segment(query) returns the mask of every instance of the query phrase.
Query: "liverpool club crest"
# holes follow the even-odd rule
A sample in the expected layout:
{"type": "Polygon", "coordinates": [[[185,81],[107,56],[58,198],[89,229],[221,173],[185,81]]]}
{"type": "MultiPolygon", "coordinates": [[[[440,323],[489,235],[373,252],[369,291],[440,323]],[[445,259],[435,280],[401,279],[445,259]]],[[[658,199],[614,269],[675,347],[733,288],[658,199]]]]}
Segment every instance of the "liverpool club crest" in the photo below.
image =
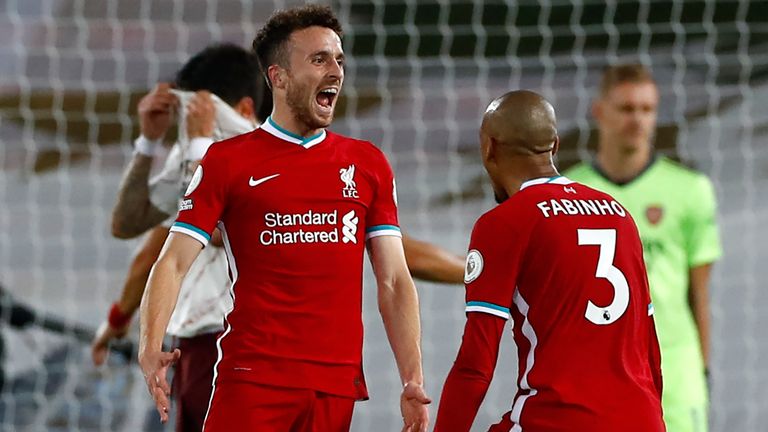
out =
{"type": "Polygon", "coordinates": [[[359,198],[358,193],[356,189],[356,183],[354,179],[355,169],[354,163],[349,166],[350,167],[340,169],[340,179],[345,185],[342,191],[343,197],[348,198],[359,198]]]}

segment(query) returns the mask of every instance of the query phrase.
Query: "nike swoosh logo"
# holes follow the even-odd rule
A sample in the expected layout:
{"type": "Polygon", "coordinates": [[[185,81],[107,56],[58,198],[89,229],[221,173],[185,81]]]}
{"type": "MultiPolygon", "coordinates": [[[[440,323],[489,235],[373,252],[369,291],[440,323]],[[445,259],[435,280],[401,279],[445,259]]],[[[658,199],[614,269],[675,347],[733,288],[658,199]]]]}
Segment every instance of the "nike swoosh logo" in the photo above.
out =
{"type": "Polygon", "coordinates": [[[249,186],[254,187],[258,185],[276,177],[280,175],[281,174],[275,174],[273,175],[261,178],[257,180],[256,180],[251,176],[249,180],[249,186]]]}

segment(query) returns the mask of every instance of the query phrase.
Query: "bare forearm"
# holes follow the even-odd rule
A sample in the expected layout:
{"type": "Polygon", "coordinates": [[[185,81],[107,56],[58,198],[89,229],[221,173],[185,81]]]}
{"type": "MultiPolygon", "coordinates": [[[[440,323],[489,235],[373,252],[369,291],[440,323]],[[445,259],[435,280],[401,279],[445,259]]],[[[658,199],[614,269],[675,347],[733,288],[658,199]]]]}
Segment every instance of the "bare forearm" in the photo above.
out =
{"type": "Polygon", "coordinates": [[[135,154],[127,168],[121,181],[116,202],[112,214],[112,235],[119,238],[131,238],[139,235],[161,222],[168,216],[153,206],[149,198],[149,176],[152,164],[152,158],[141,154],[135,154]]]}
{"type": "Polygon", "coordinates": [[[710,339],[710,316],[709,293],[709,283],[712,264],[704,264],[690,269],[689,276],[690,281],[689,294],[689,302],[694,319],[697,327],[702,355],[705,367],[709,367],[710,339]]]}
{"type": "Polygon", "coordinates": [[[155,265],[150,275],[141,304],[140,318],[141,323],[140,338],[140,352],[150,349],[160,351],[167,326],[176,303],[183,276],[178,270],[176,265],[168,260],[161,259],[155,265]]]}
{"type": "Polygon", "coordinates": [[[407,235],[403,235],[403,245],[408,268],[413,277],[423,280],[442,283],[450,283],[459,284],[463,283],[464,263],[463,258],[453,254],[441,248],[429,243],[418,240],[407,235]]]}
{"type": "Polygon", "coordinates": [[[123,313],[130,316],[139,308],[146,284],[153,265],[157,259],[168,235],[168,229],[162,226],[157,226],[148,233],[143,240],[143,242],[132,259],[119,301],[118,306],[123,313]]]}
{"type": "Polygon", "coordinates": [[[421,360],[420,337],[421,333],[419,315],[418,297],[413,282],[409,278],[405,280],[398,280],[394,284],[404,284],[399,287],[379,287],[379,307],[390,344],[394,354],[403,383],[412,382],[423,384],[423,376],[421,360]]]}
{"type": "Polygon", "coordinates": [[[700,293],[697,295],[693,295],[691,301],[691,305],[698,332],[702,355],[705,367],[709,367],[710,341],[710,326],[709,305],[709,301],[707,293],[702,294],[700,293]]]}

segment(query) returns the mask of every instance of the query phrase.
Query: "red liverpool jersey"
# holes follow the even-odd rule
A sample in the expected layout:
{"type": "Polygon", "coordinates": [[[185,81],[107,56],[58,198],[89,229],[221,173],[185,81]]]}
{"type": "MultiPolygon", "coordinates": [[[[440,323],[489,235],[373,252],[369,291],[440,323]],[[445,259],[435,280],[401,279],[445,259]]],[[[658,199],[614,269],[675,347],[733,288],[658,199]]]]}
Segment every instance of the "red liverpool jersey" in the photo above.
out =
{"type": "Polygon", "coordinates": [[[518,389],[510,411],[502,422],[515,431],[559,432],[572,431],[664,431],[660,403],[661,390],[660,357],[652,316],[653,312],[638,231],[629,213],[611,196],[561,177],[532,180],[523,184],[520,191],[478,219],[473,232],[467,262],[466,284],[466,312],[490,314],[505,319],[513,318],[515,342],[518,348],[518,389]]]}
{"type": "Polygon", "coordinates": [[[381,235],[399,235],[393,174],[384,154],[370,143],[324,131],[310,138],[299,137],[279,127],[270,118],[258,130],[212,145],[195,174],[181,203],[179,216],[171,231],[187,234],[206,244],[214,228],[218,227],[222,233],[229,260],[234,308],[226,317],[227,328],[219,341],[219,361],[216,367],[216,381],[243,380],[269,385],[312,389],[332,394],[361,399],[368,397],[362,371],[362,277],[364,244],[367,239],[381,235]]]}

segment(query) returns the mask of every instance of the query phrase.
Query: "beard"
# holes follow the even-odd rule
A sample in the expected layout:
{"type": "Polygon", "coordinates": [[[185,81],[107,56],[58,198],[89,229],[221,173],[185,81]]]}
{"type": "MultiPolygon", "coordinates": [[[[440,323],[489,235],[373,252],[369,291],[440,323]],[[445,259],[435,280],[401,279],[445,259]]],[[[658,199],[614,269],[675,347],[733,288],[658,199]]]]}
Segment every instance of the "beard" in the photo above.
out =
{"type": "Polygon", "coordinates": [[[330,125],[330,121],[326,122],[313,115],[312,110],[311,102],[307,103],[308,95],[313,94],[312,90],[306,85],[294,83],[288,87],[286,95],[286,102],[289,108],[297,120],[304,125],[310,130],[325,128],[330,125]]]}

